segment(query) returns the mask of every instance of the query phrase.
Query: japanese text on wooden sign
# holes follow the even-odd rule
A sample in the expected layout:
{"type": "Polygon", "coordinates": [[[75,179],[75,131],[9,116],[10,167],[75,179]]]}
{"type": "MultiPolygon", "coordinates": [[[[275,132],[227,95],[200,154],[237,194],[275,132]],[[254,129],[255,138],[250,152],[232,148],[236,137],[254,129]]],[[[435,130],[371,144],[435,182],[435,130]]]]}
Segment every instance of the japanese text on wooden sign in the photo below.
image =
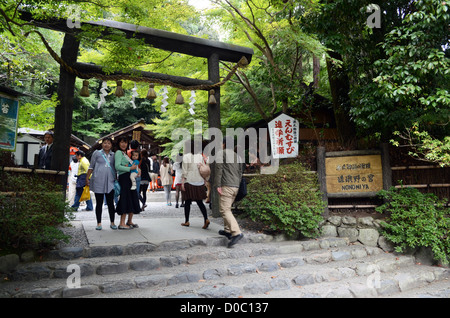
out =
{"type": "Polygon", "coordinates": [[[299,124],[297,120],[285,114],[282,114],[273,120],[268,124],[270,135],[271,140],[272,156],[275,158],[281,158],[296,157],[298,154],[299,124]]]}
{"type": "Polygon", "coordinates": [[[354,156],[334,157],[326,158],[325,161],[327,192],[330,193],[347,193],[370,192],[375,192],[380,191],[383,187],[382,165],[381,160],[381,155],[363,155],[361,156],[354,156]]]}

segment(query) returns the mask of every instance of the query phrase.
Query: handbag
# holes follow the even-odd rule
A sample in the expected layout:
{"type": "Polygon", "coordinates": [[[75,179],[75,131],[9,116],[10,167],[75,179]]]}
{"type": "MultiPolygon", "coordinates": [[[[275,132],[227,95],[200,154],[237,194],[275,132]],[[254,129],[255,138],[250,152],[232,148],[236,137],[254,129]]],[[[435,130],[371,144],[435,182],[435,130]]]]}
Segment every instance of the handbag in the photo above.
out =
{"type": "Polygon", "coordinates": [[[103,152],[102,151],[102,155],[111,171],[113,173],[114,179],[114,195],[115,197],[119,197],[120,196],[121,188],[120,184],[117,179],[115,174],[109,162],[105,156],[103,152]]]}
{"type": "Polygon", "coordinates": [[[238,192],[235,199],[236,202],[241,201],[247,194],[247,182],[245,178],[243,177],[242,177],[240,182],[240,186],[239,187],[238,192]]]}
{"type": "Polygon", "coordinates": [[[82,194],[79,200],[80,202],[85,201],[86,201],[90,200],[90,190],[88,185],[84,186],[82,194]]]}
{"type": "Polygon", "coordinates": [[[199,172],[202,178],[207,181],[209,180],[211,172],[210,167],[205,161],[203,158],[202,162],[197,164],[199,172]]]}

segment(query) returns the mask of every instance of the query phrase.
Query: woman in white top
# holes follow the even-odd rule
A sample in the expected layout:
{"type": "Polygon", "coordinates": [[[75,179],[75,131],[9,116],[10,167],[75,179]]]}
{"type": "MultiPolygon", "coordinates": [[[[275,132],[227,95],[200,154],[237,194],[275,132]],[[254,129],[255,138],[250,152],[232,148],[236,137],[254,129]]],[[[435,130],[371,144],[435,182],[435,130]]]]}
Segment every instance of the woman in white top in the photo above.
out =
{"type": "Polygon", "coordinates": [[[203,161],[203,157],[201,153],[194,153],[194,146],[192,141],[190,150],[186,150],[186,154],[183,156],[182,171],[182,184],[181,188],[185,195],[185,204],[184,208],[185,216],[185,222],[180,225],[189,227],[189,222],[190,208],[192,201],[195,201],[199,207],[204,218],[204,224],[203,229],[207,229],[210,223],[207,216],[207,212],[203,200],[206,199],[206,189],[204,180],[199,173],[198,164],[203,161]]]}
{"type": "Polygon", "coordinates": [[[160,168],[160,173],[161,183],[164,188],[167,206],[171,206],[171,193],[172,181],[173,181],[172,177],[173,169],[172,171],[172,166],[169,162],[169,158],[165,157],[160,168]]]}

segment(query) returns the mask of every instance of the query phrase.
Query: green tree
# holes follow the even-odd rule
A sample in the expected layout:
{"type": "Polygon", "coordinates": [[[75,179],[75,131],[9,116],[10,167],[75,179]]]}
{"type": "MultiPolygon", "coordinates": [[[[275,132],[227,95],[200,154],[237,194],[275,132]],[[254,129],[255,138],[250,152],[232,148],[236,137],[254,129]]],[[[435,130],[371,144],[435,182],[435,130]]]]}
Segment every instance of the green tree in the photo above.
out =
{"type": "Polygon", "coordinates": [[[409,144],[418,145],[416,153],[428,154],[432,157],[440,157],[447,149],[445,138],[448,134],[449,111],[448,96],[448,4],[444,1],[421,1],[399,0],[386,1],[346,0],[329,0],[323,2],[320,11],[311,15],[311,19],[306,19],[306,28],[311,32],[317,32],[324,44],[331,50],[330,55],[336,58],[338,65],[327,63],[336,118],[339,126],[355,127],[346,131],[349,138],[353,132],[358,137],[368,136],[373,139],[387,141],[397,135],[406,136],[409,144]],[[378,4],[381,21],[380,27],[371,28],[367,22],[369,15],[367,8],[370,3],[378,4]],[[430,143],[434,145],[442,145],[439,150],[433,153],[429,151],[430,143]],[[418,127],[422,130],[413,134],[407,133],[418,127]]]}
{"type": "Polygon", "coordinates": [[[228,40],[234,43],[254,47],[255,51],[254,60],[248,70],[236,72],[238,81],[249,94],[253,102],[253,106],[259,116],[267,120],[275,113],[281,110],[285,112],[299,100],[299,96],[303,96],[308,85],[312,80],[312,75],[308,83],[304,65],[308,58],[312,61],[312,56],[320,57],[326,53],[324,47],[313,34],[307,33],[300,27],[302,18],[317,8],[317,1],[238,1],[217,0],[212,1],[221,7],[211,13],[212,17],[220,21],[222,27],[227,30],[228,40]]]}
{"type": "Polygon", "coordinates": [[[450,147],[450,60],[448,27],[450,19],[449,6],[446,2],[434,0],[422,0],[413,2],[411,11],[404,18],[401,25],[389,32],[381,46],[388,57],[376,61],[375,65],[379,71],[378,76],[373,81],[378,84],[379,93],[390,102],[393,107],[390,114],[394,119],[401,119],[390,126],[397,131],[396,135],[401,136],[416,149],[411,153],[415,156],[425,160],[438,162],[442,165],[450,165],[450,147]]]}
{"type": "MultiPolygon", "coordinates": [[[[76,35],[81,42],[79,61],[94,63],[102,66],[110,72],[116,71],[129,72],[134,69],[201,78],[207,76],[207,69],[202,61],[160,50],[150,48],[140,40],[134,38],[128,39],[120,32],[104,35],[101,28],[90,27],[82,22],[103,18],[137,24],[179,33],[187,33],[183,26],[198,19],[193,8],[187,4],[186,0],[170,0],[163,3],[156,0],[139,1],[135,0],[129,1],[120,0],[113,3],[107,0],[89,1],[39,1],[27,0],[18,2],[6,0],[0,2],[0,36],[9,40],[1,43],[9,50],[1,56],[2,62],[0,66],[9,86],[21,85],[38,98],[25,100],[26,111],[21,114],[32,114],[34,110],[44,110],[52,115],[56,102],[48,107],[51,100],[41,103],[43,98],[49,98],[56,91],[59,69],[59,65],[51,59],[40,38],[32,33],[25,38],[26,32],[37,29],[42,33],[54,51],[59,52],[62,44],[62,34],[38,28],[20,19],[19,9],[24,9],[32,13],[35,19],[61,18],[67,19],[74,8],[80,13],[81,27],[76,35]],[[35,90],[38,86],[46,88],[43,92],[35,90]],[[42,81],[36,86],[36,77],[42,81]]],[[[116,99],[112,90],[108,89],[107,103],[98,109],[100,81],[91,81],[90,86],[91,96],[87,98],[80,98],[81,81],[77,80],[77,90],[75,94],[73,133],[83,136],[97,137],[143,118],[148,122],[157,114],[154,104],[145,98],[149,85],[137,83],[140,98],[135,100],[136,110],[130,105],[131,89],[135,83],[124,82],[126,97],[116,99]]],[[[20,118],[22,122],[32,125],[33,118],[20,118]]],[[[45,126],[53,126],[53,115],[45,126]]],[[[114,87],[115,83],[109,82],[107,87],[114,87]]]]}

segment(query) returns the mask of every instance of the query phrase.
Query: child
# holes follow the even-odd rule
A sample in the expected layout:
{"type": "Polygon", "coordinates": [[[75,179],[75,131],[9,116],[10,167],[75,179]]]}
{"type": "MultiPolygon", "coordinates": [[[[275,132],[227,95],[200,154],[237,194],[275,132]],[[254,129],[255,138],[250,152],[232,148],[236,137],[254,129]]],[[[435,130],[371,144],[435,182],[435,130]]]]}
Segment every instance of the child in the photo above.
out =
{"type": "MultiPolygon", "coordinates": [[[[130,173],[130,177],[132,184],[131,190],[136,190],[136,177],[140,175],[140,169],[138,168],[134,170],[131,170],[130,173]]],[[[135,150],[134,149],[131,153],[131,158],[133,162],[128,165],[130,168],[133,164],[139,166],[140,163],[139,158],[139,151],[135,150]]]]}

